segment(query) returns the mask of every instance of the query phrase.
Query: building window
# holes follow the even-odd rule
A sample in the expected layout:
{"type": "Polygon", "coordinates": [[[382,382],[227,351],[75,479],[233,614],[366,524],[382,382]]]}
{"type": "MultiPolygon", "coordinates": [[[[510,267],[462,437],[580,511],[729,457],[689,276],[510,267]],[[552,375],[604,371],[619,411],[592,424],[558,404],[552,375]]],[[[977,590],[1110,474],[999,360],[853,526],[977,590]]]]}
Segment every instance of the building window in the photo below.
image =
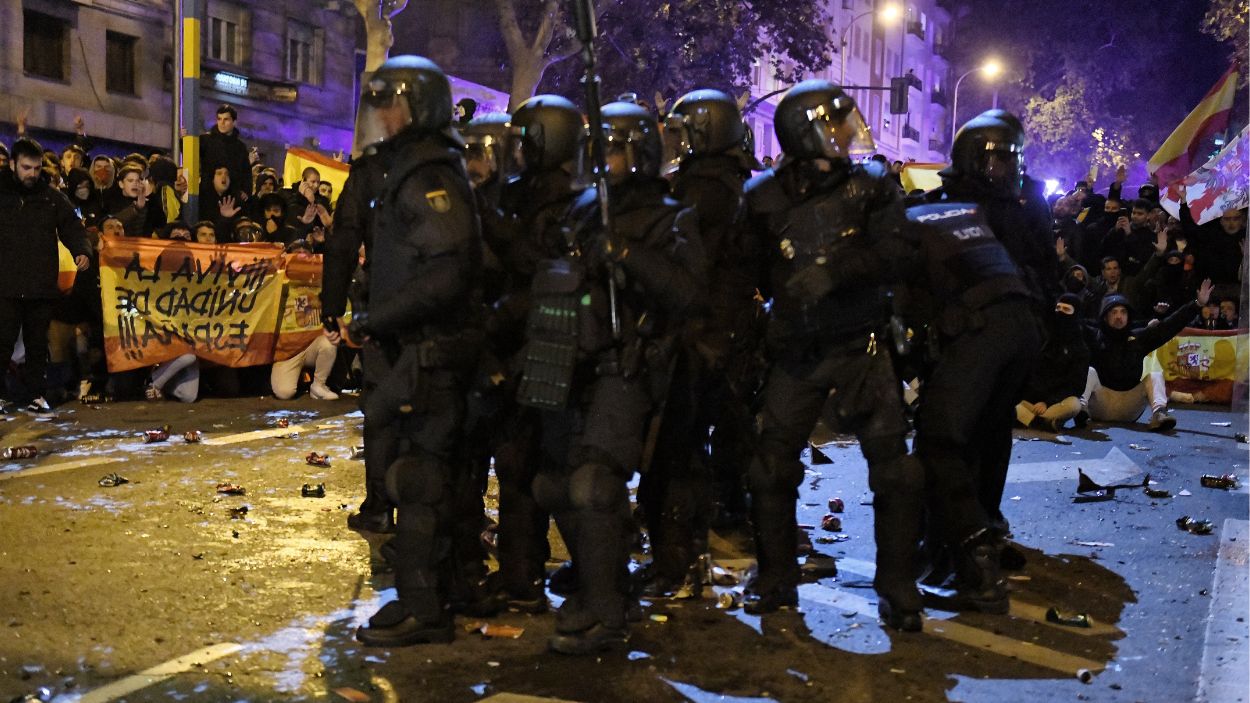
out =
{"type": "Polygon", "coordinates": [[[106,88],[109,92],[130,95],[136,95],[136,63],[135,58],[137,38],[109,31],[106,34],[106,88]]]}
{"type": "Polygon", "coordinates": [[[290,81],[311,84],[319,83],[319,72],[321,60],[320,39],[317,31],[306,25],[291,21],[287,25],[286,78],[290,81]]]}
{"type": "Polygon", "coordinates": [[[210,36],[208,58],[234,64],[240,64],[241,53],[239,49],[239,28],[237,23],[218,17],[210,17],[208,21],[210,36]]]}
{"type": "Polygon", "coordinates": [[[68,81],[68,40],[69,30],[68,23],[63,20],[41,13],[25,10],[23,14],[23,67],[27,74],[59,81],[68,81]]]}

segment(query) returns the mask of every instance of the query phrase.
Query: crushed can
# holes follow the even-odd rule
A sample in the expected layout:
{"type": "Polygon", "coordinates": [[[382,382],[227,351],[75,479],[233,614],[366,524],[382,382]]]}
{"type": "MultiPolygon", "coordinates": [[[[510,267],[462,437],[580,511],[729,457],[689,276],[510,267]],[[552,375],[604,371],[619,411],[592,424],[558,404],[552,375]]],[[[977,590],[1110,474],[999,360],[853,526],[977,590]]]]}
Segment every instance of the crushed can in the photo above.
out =
{"type": "Polygon", "coordinates": [[[352,446],[350,450],[350,459],[355,460],[363,460],[365,456],[365,449],[363,445],[352,446]]]}
{"type": "Polygon", "coordinates": [[[290,424],[289,418],[281,418],[276,421],[276,426],[280,428],[288,428],[290,424]]]}
{"type": "Polygon", "coordinates": [[[718,609],[731,610],[735,610],[741,606],[743,597],[741,592],[733,590],[729,590],[720,593],[717,598],[717,602],[716,606],[718,609]]]}
{"type": "Polygon", "coordinates": [[[23,459],[34,458],[38,453],[38,447],[31,445],[26,445],[22,446],[12,447],[4,449],[2,457],[5,459],[23,459]]]}
{"type": "Polygon", "coordinates": [[[1217,475],[1202,475],[1200,481],[1202,487],[1225,490],[1229,490],[1237,487],[1237,478],[1232,474],[1217,475]]]}
{"type": "Polygon", "coordinates": [[[1196,520],[1187,516],[1183,516],[1175,521],[1178,529],[1197,535],[1210,535],[1213,531],[1213,524],[1208,520],[1196,520]]]}
{"type": "Polygon", "coordinates": [[[830,532],[842,532],[842,526],[841,519],[835,515],[828,514],[821,520],[821,529],[830,532]]]}
{"type": "Polygon", "coordinates": [[[154,443],[167,441],[170,436],[170,425],[165,425],[162,427],[145,431],[141,436],[144,443],[154,443]]]}
{"type": "Polygon", "coordinates": [[[244,495],[246,492],[246,488],[227,482],[217,483],[216,492],[228,495],[244,495]]]}
{"type": "Polygon", "coordinates": [[[315,485],[311,484],[303,484],[301,491],[302,497],[311,498],[321,498],[325,497],[325,483],[320,483],[315,485]]]}
{"type": "Polygon", "coordinates": [[[837,497],[833,497],[828,500],[828,508],[831,513],[844,513],[844,503],[842,499],[837,497]]]}
{"type": "Polygon", "coordinates": [[[1046,611],[1045,618],[1047,622],[1072,627],[1088,628],[1092,627],[1092,623],[1088,615],[1084,613],[1077,613],[1069,615],[1062,613],[1055,607],[1051,607],[1046,611]]]}
{"type": "Polygon", "coordinates": [[[198,443],[202,441],[202,433],[197,430],[192,430],[184,433],[183,438],[184,442],[189,444],[194,443],[198,443]]]}
{"type": "Polygon", "coordinates": [[[328,467],[330,464],[328,455],[320,454],[314,451],[309,453],[305,458],[307,464],[311,466],[328,467]]]}

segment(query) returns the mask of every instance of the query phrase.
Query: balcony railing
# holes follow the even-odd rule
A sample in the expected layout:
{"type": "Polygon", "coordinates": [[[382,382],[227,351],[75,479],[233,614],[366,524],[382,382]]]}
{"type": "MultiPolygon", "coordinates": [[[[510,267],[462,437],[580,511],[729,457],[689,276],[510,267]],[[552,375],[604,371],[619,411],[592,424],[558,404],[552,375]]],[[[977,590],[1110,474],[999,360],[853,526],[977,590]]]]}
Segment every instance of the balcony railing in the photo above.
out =
{"type": "Polygon", "coordinates": [[[925,30],[922,24],[918,21],[911,21],[907,23],[907,31],[923,40],[925,37],[925,30]]]}
{"type": "Polygon", "coordinates": [[[910,125],[904,125],[902,131],[902,137],[905,139],[909,139],[918,143],[919,141],[919,131],[910,125]]]}
{"type": "Polygon", "coordinates": [[[937,139],[930,139],[928,142],[928,147],[930,151],[941,153],[945,153],[945,145],[941,140],[937,139]]]}
{"type": "Polygon", "coordinates": [[[948,103],[946,94],[939,90],[934,90],[930,96],[930,102],[945,107],[948,103]]]}
{"type": "Polygon", "coordinates": [[[949,58],[948,53],[950,50],[949,43],[945,41],[934,41],[932,50],[935,55],[945,58],[949,58]]]}

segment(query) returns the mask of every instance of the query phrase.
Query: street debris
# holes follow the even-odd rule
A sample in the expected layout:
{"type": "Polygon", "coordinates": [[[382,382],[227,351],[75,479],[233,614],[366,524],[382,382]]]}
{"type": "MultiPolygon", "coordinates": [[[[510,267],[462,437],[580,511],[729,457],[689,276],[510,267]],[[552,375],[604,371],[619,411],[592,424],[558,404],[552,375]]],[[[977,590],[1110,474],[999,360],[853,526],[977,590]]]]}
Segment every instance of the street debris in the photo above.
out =
{"type": "Polygon", "coordinates": [[[1080,669],[1076,672],[1076,676],[1080,682],[1087,684],[1091,683],[1093,679],[1093,673],[1088,669],[1080,669]]]}
{"type": "Polygon", "coordinates": [[[369,695],[356,689],[349,687],[342,687],[333,689],[334,693],[350,703],[368,703],[371,699],[369,695]]]}
{"type": "Polygon", "coordinates": [[[835,557],[817,552],[813,552],[805,557],[800,568],[803,575],[807,577],[816,579],[825,578],[836,577],[838,573],[835,557]]]}
{"type": "Polygon", "coordinates": [[[301,488],[301,496],[307,498],[325,498],[325,483],[320,483],[318,484],[304,484],[301,488]]]}
{"type": "Polygon", "coordinates": [[[4,449],[3,454],[3,459],[21,459],[34,458],[38,453],[38,447],[31,445],[23,445],[25,446],[12,447],[4,449]]]}
{"type": "Polygon", "coordinates": [[[785,672],[805,683],[809,682],[809,676],[802,672],[795,669],[787,669],[785,672]]]}
{"type": "Polygon", "coordinates": [[[810,456],[811,458],[810,465],[828,465],[833,463],[832,459],[820,449],[814,446],[810,446],[810,456]]]}
{"type": "Polygon", "coordinates": [[[1241,443],[1248,443],[1248,438],[1246,433],[1235,433],[1234,438],[1236,442],[1241,443]]]}
{"type": "Polygon", "coordinates": [[[352,460],[363,460],[365,455],[364,452],[365,449],[363,445],[358,445],[350,448],[350,453],[349,458],[352,460]]]}
{"type": "Polygon", "coordinates": [[[115,473],[111,473],[101,477],[98,481],[98,485],[102,487],[114,487],[129,483],[129,480],[115,473]]]}
{"type": "Polygon", "coordinates": [[[815,540],[816,543],[824,545],[837,543],[847,541],[851,538],[848,534],[840,533],[830,536],[818,536],[815,540]]]}
{"type": "Polygon", "coordinates": [[[1128,448],[1140,451],[1150,451],[1152,448],[1145,446],[1134,443],[1130,443],[1128,448]]]}
{"type": "Polygon", "coordinates": [[[1231,427],[1231,422],[1225,421],[1220,422],[1212,422],[1208,423],[1212,426],[1221,427],[1231,427]]]}
{"type": "MultiPolygon", "coordinates": [[[[11,699],[10,703],[47,703],[53,699],[53,693],[48,687],[40,687],[28,694],[19,696],[15,698],[11,699]]],[[[23,679],[31,678],[23,672],[23,679]]]]}
{"type": "Polygon", "coordinates": [[[1099,541],[1089,541],[1073,540],[1070,544],[1087,547],[1115,547],[1114,543],[1099,541]]]}
{"type": "Polygon", "coordinates": [[[1147,487],[1143,489],[1144,493],[1149,497],[1155,499],[1169,498],[1172,497],[1170,491],[1163,489],[1156,489],[1147,487]]]}
{"type": "Polygon", "coordinates": [[[226,482],[216,484],[216,492],[227,495],[243,495],[246,493],[246,489],[241,486],[226,482]]]}
{"type": "Polygon", "coordinates": [[[183,433],[183,438],[184,442],[189,444],[202,442],[202,433],[198,430],[191,430],[183,433]]]}
{"type": "Polygon", "coordinates": [[[723,586],[731,586],[739,584],[742,580],[740,574],[733,570],[714,564],[710,570],[711,581],[714,585],[723,586]]]}
{"type": "Polygon", "coordinates": [[[276,426],[279,428],[288,428],[290,424],[289,418],[281,418],[276,421],[276,426]]]}
{"type": "Polygon", "coordinates": [[[1213,531],[1213,525],[1211,521],[1207,520],[1197,520],[1193,519],[1188,516],[1183,516],[1175,521],[1178,529],[1197,535],[1210,535],[1213,531]]]}
{"type": "Polygon", "coordinates": [[[832,514],[827,514],[822,518],[821,525],[821,529],[828,532],[842,532],[842,523],[840,518],[832,514]]]}
{"type": "Polygon", "coordinates": [[[1047,622],[1071,627],[1090,628],[1092,625],[1091,620],[1087,614],[1083,613],[1077,613],[1069,615],[1061,613],[1057,608],[1052,606],[1046,612],[1045,617],[1047,622]]]}
{"type": "Polygon", "coordinates": [[[249,507],[245,505],[228,509],[229,516],[231,520],[244,519],[249,511],[249,507]]]}
{"type": "Polygon", "coordinates": [[[636,661],[651,658],[651,654],[641,651],[636,650],[630,652],[627,656],[629,661],[636,661]]]}
{"type": "Polygon", "coordinates": [[[1184,497],[1192,496],[1193,494],[1189,491],[1187,489],[1183,489],[1176,495],[1184,497]]]}
{"type": "Polygon", "coordinates": [[[729,590],[720,593],[717,597],[717,602],[716,607],[720,609],[733,611],[742,606],[743,594],[735,590],[729,590]]]}
{"type": "Polygon", "coordinates": [[[651,614],[649,617],[650,620],[659,623],[667,623],[669,619],[669,615],[659,614],[651,614]]]}
{"type": "Polygon", "coordinates": [[[1077,491],[1078,495],[1073,498],[1073,503],[1081,503],[1098,502],[1114,500],[1116,490],[1123,489],[1148,488],[1150,481],[1150,475],[1146,474],[1143,480],[1139,483],[1103,485],[1097,483],[1078,467],[1078,484],[1077,491]]]}
{"type": "Polygon", "coordinates": [[[144,443],[153,443],[164,442],[168,440],[170,436],[171,427],[167,424],[159,428],[147,430],[140,435],[144,443]]]}
{"type": "Polygon", "coordinates": [[[844,503],[842,499],[837,497],[833,497],[828,500],[828,508],[831,513],[844,513],[844,503]]]}
{"type": "Polygon", "coordinates": [[[306,463],[311,466],[328,467],[330,464],[328,455],[318,453],[314,451],[309,453],[305,458],[306,463]]]}
{"type": "Polygon", "coordinates": [[[1200,481],[1202,487],[1225,490],[1229,490],[1237,487],[1238,483],[1236,477],[1232,474],[1217,475],[1202,475],[1200,481]]]}

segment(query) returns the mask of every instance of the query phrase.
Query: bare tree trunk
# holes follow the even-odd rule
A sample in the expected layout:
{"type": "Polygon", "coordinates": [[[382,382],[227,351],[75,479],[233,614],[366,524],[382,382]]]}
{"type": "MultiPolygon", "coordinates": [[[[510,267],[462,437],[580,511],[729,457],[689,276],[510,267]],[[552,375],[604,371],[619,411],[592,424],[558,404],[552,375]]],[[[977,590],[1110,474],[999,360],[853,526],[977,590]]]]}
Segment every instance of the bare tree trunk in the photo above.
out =
{"type": "Polygon", "coordinates": [[[504,38],[512,70],[509,111],[513,110],[523,101],[534,95],[546,69],[553,61],[546,55],[555,33],[556,28],[564,24],[558,0],[544,0],[541,10],[542,19],[533,39],[527,41],[519,25],[514,0],[493,0],[499,17],[500,30],[504,38]]]}
{"type": "Polygon", "coordinates": [[[394,41],[391,18],[406,8],[408,0],[353,0],[355,7],[364,20],[367,40],[365,74],[371,73],[386,61],[394,41]]]}

